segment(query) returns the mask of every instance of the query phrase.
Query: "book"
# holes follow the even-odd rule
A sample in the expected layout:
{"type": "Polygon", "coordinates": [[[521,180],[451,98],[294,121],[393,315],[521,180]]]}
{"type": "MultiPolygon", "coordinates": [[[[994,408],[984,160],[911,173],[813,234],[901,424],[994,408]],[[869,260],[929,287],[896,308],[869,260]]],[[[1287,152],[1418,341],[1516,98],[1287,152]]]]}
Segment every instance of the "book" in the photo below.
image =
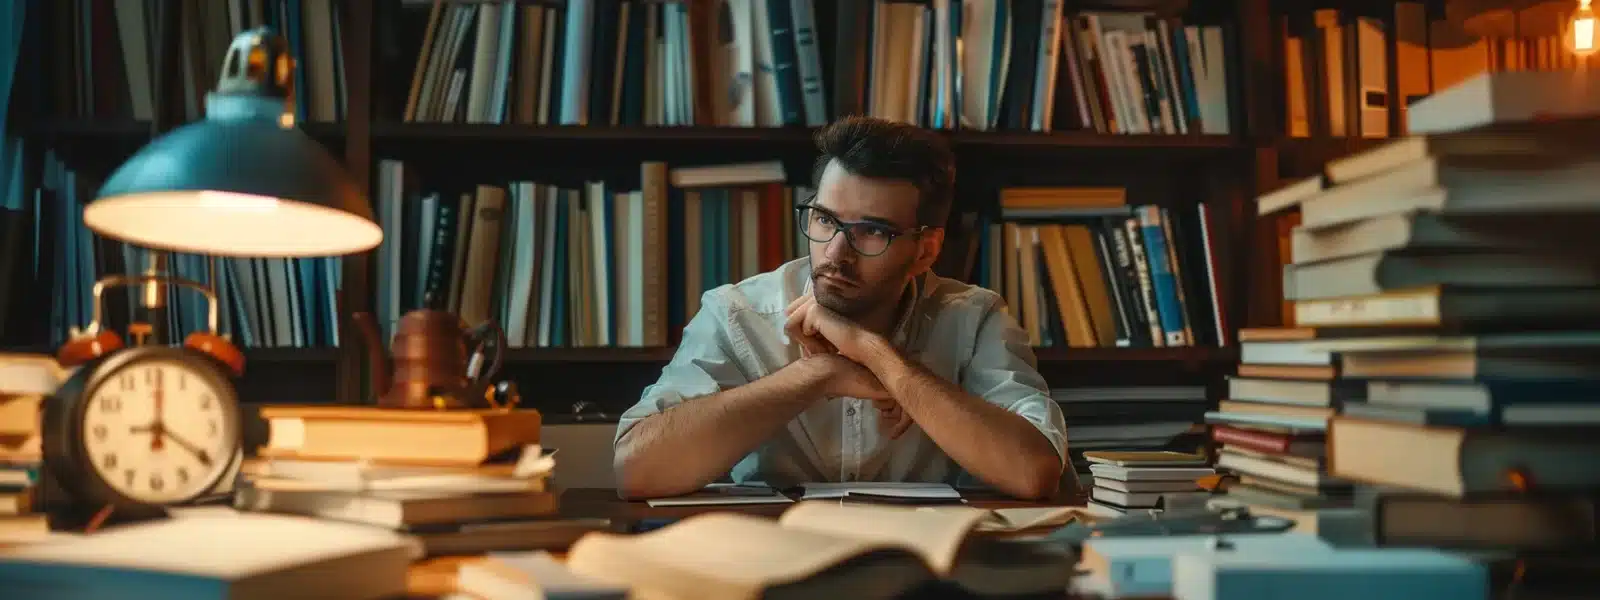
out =
{"type": "Polygon", "coordinates": [[[469,493],[423,490],[370,490],[359,492],[314,490],[269,489],[247,485],[236,491],[233,505],[240,510],[289,514],[366,524],[395,529],[427,525],[451,524],[492,519],[524,518],[554,515],[558,509],[558,494],[544,491],[524,491],[469,493]]]}
{"type": "Polygon", "coordinates": [[[38,600],[92,598],[371,598],[404,596],[407,569],[417,549],[398,534],[375,528],[291,517],[242,513],[207,508],[181,511],[172,519],[121,526],[89,535],[59,535],[40,542],[0,548],[0,587],[9,596],[38,600]]]}
{"type": "MultiPolygon", "coordinates": [[[[1219,538],[1211,535],[1177,535],[1173,536],[1110,536],[1090,538],[1083,545],[1081,566],[1089,572],[1086,580],[1093,582],[1092,589],[1104,593],[1107,597],[1170,596],[1173,590],[1173,565],[1175,557],[1187,553],[1209,552],[1219,538]]],[[[1314,536],[1288,533],[1249,533],[1229,535],[1224,538],[1232,553],[1252,557],[1292,555],[1304,553],[1319,556],[1332,550],[1328,543],[1314,536]]]]}
{"type": "Polygon", "coordinates": [[[1431,549],[1396,549],[1331,550],[1323,552],[1239,553],[1224,551],[1182,553],[1173,559],[1171,595],[1188,600],[1216,600],[1226,598],[1261,598],[1292,597],[1305,600],[1360,598],[1367,600],[1475,600],[1489,598],[1490,583],[1486,567],[1467,557],[1431,549]]]}
{"type": "Polygon", "coordinates": [[[1562,120],[1596,115],[1596,107],[1600,105],[1600,88],[1585,70],[1568,69],[1551,71],[1513,71],[1484,73],[1458,84],[1434,93],[1410,106],[1407,112],[1408,130],[1414,134],[1421,134],[1465,130],[1497,123],[1562,120]]]}
{"type": "Polygon", "coordinates": [[[258,451],[262,457],[315,460],[364,459],[380,464],[447,465],[464,466],[481,464],[497,455],[539,443],[541,416],[536,410],[477,410],[425,411],[359,407],[274,405],[261,408],[261,416],[270,426],[269,442],[258,451]]]}
{"type": "Polygon", "coordinates": [[[972,535],[991,512],[969,507],[912,508],[811,501],[797,503],[776,520],[730,513],[703,513],[644,534],[630,535],[591,533],[574,544],[567,554],[567,567],[578,575],[629,586],[641,596],[661,595],[716,600],[780,596],[821,597],[833,594],[859,598],[890,598],[937,580],[945,580],[973,593],[1008,595],[1066,590],[1072,572],[1073,556],[1063,546],[1036,542],[986,539],[972,535]]]}
{"type": "Polygon", "coordinates": [[[1085,460],[1093,464],[1102,464],[1127,467],[1206,466],[1206,458],[1198,454],[1167,451],[1091,451],[1084,453],[1085,460]]]}

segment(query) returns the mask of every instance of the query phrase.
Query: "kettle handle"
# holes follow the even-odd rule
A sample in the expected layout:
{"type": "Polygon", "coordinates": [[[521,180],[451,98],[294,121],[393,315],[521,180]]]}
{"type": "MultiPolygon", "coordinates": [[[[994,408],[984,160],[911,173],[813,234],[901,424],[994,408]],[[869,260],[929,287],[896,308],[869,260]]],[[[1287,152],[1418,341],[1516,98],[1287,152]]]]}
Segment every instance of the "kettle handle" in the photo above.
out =
{"type": "Polygon", "coordinates": [[[489,363],[486,369],[480,374],[472,375],[471,379],[475,385],[485,381],[490,381],[498,372],[502,364],[502,354],[508,343],[506,334],[501,326],[492,318],[466,331],[466,337],[474,342],[473,350],[469,355],[475,358],[483,350],[485,345],[492,345],[488,359],[489,363]],[[492,334],[492,339],[488,338],[492,334]]]}

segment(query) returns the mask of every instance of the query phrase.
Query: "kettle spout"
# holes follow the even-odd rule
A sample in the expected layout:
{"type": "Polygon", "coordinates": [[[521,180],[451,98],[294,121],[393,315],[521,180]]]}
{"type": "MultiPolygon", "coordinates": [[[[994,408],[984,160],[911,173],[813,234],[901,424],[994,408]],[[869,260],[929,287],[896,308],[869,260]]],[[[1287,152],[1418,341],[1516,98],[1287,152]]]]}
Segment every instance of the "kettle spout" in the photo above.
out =
{"type": "Polygon", "coordinates": [[[373,393],[380,399],[387,394],[391,385],[391,367],[379,331],[373,318],[370,313],[359,312],[352,314],[352,319],[360,331],[367,351],[373,393]]]}

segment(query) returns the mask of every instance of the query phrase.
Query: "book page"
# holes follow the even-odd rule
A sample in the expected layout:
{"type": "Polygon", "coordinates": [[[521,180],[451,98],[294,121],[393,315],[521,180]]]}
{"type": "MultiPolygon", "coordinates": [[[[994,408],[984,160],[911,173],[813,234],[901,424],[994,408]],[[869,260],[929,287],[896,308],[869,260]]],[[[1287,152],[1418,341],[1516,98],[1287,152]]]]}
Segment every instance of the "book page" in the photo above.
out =
{"type": "Polygon", "coordinates": [[[773,520],[731,513],[710,513],[695,516],[650,532],[633,535],[590,533],[574,544],[567,553],[567,565],[575,574],[662,592],[677,597],[711,600],[756,598],[764,588],[803,580],[839,563],[872,550],[893,547],[889,543],[812,531],[785,529],[773,520]]]}
{"type": "Polygon", "coordinates": [[[989,511],[973,508],[956,506],[927,509],[873,505],[853,505],[830,502],[802,502],[784,512],[778,523],[788,529],[816,532],[906,546],[915,550],[934,571],[942,576],[950,574],[961,545],[979,522],[991,515],[989,511]]]}
{"type": "Polygon", "coordinates": [[[1043,527],[1055,527],[1067,524],[1078,518],[1082,510],[1078,507],[1064,506],[1053,506],[1049,507],[1025,507],[994,509],[977,527],[978,531],[993,532],[1011,532],[1043,527]]]}

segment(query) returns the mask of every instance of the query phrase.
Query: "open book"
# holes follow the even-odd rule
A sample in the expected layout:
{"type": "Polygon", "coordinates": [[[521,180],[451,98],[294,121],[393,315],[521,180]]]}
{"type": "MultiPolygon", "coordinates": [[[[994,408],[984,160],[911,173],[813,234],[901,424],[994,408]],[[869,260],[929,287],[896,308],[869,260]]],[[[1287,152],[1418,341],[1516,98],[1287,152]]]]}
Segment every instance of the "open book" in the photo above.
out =
{"type": "Polygon", "coordinates": [[[648,533],[629,536],[606,533],[590,533],[570,547],[566,565],[577,574],[629,586],[646,597],[722,600],[825,597],[828,593],[853,598],[890,598],[941,580],[980,595],[1016,595],[1065,591],[1069,583],[1075,557],[1063,546],[971,536],[982,524],[995,518],[992,511],[960,506],[920,508],[810,501],[798,503],[775,520],[730,513],[704,513],[648,533]]]}

